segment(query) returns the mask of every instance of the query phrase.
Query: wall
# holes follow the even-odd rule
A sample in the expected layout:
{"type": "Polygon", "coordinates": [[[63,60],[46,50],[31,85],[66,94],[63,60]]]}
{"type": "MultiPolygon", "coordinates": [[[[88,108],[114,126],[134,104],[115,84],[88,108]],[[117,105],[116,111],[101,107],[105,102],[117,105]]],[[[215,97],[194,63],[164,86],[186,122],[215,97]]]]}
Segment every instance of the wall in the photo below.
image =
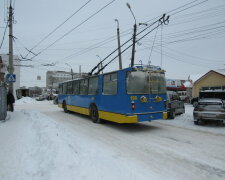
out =
{"type": "Polygon", "coordinates": [[[212,72],[208,73],[205,77],[198,81],[194,83],[192,90],[192,97],[197,97],[199,96],[199,92],[202,87],[215,86],[225,86],[225,76],[222,75],[215,72],[212,72]]]}

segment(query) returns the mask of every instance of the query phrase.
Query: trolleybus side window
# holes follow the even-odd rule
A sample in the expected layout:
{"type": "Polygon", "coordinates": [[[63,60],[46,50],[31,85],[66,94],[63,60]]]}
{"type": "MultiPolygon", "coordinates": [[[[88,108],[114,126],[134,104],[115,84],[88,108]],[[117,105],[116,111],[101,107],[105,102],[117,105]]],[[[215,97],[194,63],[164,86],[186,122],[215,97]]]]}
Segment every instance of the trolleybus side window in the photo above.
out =
{"type": "Polygon", "coordinates": [[[93,95],[99,94],[98,93],[98,77],[92,77],[94,78],[90,78],[89,81],[88,94],[93,95]]]}
{"type": "Polygon", "coordinates": [[[88,93],[88,79],[84,79],[80,80],[80,95],[87,95],[88,93]]]}
{"type": "Polygon", "coordinates": [[[63,92],[63,88],[62,84],[59,84],[59,94],[62,94],[63,92]]]}
{"type": "Polygon", "coordinates": [[[112,74],[107,74],[103,76],[103,94],[108,95],[116,95],[117,93],[117,73],[110,73],[112,74]]]}
{"type": "Polygon", "coordinates": [[[67,94],[73,94],[73,89],[72,82],[68,82],[67,85],[67,94]]]}
{"type": "Polygon", "coordinates": [[[67,83],[63,83],[63,94],[67,94],[67,83]]]}
{"type": "Polygon", "coordinates": [[[79,81],[73,81],[73,94],[78,95],[79,93],[79,81]]]}

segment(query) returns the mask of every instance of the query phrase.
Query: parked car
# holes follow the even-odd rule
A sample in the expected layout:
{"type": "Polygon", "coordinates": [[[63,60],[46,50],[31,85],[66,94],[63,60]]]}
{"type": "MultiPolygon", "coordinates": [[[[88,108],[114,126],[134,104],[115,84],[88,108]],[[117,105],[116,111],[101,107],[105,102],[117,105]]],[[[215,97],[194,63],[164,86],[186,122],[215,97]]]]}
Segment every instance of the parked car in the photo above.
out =
{"type": "Polygon", "coordinates": [[[53,104],[58,104],[58,94],[54,94],[53,100],[53,104]]]}
{"type": "Polygon", "coordinates": [[[182,102],[177,92],[173,91],[167,91],[167,108],[168,118],[173,119],[174,119],[176,115],[185,113],[185,109],[184,102],[182,102]]]}
{"type": "Polygon", "coordinates": [[[208,120],[213,120],[218,122],[219,123],[225,123],[225,105],[223,101],[224,100],[213,98],[204,98],[206,99],[201,99],[199,100],[197,105],[194,109],[193,114],[194,118],[194,122],[196,125],[201,124],[208,120]]]}
{"type": "Polygon", "coordinates": [[[40,95],[34,99],[38,100],[36,101],[42,101],[46,99],[43,95],[40,95]]]}

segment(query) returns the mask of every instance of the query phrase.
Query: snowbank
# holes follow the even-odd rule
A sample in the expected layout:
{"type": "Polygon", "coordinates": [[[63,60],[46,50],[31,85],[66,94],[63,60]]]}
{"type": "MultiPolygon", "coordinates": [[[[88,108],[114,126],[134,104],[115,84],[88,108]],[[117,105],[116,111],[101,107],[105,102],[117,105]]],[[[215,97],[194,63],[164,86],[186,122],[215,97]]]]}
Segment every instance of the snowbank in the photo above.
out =
{"type": "Polygon", "coordinates": [[[120,179],[157,179],[159,175],[152,173],[146,172],[139,166],[131,163],[126,159],[121,158],[108,147],[99,146],[94,142],[92,142],[92,137],[87,137],[74,133],[70,133],[70,130],[65,129],[50,118],[36,111],[21,110],[13,113],[9,112],[8,120],[4,123],[0,123],[0,142],[1,146],[0,155],[0,162],[1,166],[0,171],[0,180],[27,180],[58,180],[89,179],[94,180],[105,179],[109,180],[120,179]]]}
{"type": "Polygon", "coordinates": [[[18,100],[16,100],[15,105],[21,105],[29,103],[33,103],[38,102],[36,100],[30,97],[24,97],[18,100]]]}

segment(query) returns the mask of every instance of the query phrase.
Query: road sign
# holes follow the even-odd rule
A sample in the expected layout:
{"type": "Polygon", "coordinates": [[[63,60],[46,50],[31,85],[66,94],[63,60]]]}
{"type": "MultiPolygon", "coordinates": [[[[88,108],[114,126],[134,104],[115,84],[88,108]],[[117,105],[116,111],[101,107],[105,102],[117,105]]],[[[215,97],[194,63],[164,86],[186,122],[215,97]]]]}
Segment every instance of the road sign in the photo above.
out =
{"type": "Polygon", "coordinates": [[[7,74],[6,77],[6,81],[9,82],[16,82],[16,74],[7,74]]]}

